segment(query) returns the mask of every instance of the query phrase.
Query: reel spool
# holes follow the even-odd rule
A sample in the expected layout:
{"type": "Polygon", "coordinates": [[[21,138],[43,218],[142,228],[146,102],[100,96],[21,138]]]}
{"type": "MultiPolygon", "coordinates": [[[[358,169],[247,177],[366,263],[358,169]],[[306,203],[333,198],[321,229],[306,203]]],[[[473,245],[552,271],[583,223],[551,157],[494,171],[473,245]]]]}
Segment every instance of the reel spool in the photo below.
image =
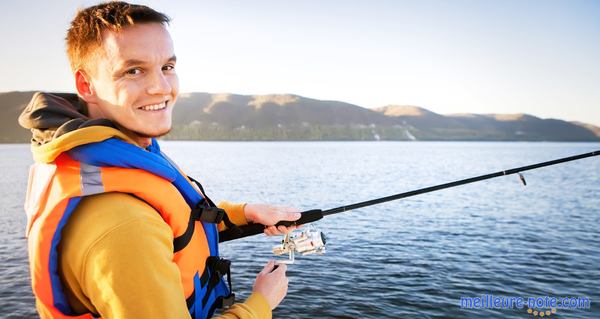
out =
{"type": "Polygon", "coordinates": [[[302,231],[295,231],[285,236],[281,244],[273,247],[273,253],[276,255],[282,255],[287,253],[290,259],[278,261],[282,263],[291,264],[295,262],[295,252],[299,253],[303,255],[314,254],[324,254],[325,252],[326,237],[321,231],[317,230],[313,227],[310,228],[302,231]]]}

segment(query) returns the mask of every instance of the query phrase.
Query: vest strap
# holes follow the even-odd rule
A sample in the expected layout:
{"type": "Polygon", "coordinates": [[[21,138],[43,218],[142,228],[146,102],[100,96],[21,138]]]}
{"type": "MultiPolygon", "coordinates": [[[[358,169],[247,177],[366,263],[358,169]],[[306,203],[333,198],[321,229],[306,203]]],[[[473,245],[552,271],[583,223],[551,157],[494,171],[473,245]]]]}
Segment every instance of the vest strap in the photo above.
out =
{"type": "Polygon", "coordinates": [[[224,216],[226,216],[224,210],[217,207],[206,207],[206,201],[202,199],[195,208],[191,210],[186,231],[181,235],[175,238],[173,243],[174,245],[174,252],[178,252],[187,246],[191,239],[195,230],[195,221],[201,221],[209,223],[220,223],[224,216]]]}
{"type": "Polygon", "coordinates": [[[221,298],[221,305],[218,307],[227,307],[232,305],[235,301],[235,294],[232,293],[231,273],[230,271],[231,261],[217,256],[208,256],[206,263],[205,273],[209,271],[212,273],[208,282],[207,292],[204,297],[202,301],[203,307],[206,306],[210,293],[218,285],[221,280],[222,276],[227,275],[227,280],[229,288],[230,294],[227,296],[221,298]]]}
{"type": "Polygon", "coordinates": [[[197,220],[209,223],[217,224],[221,222],[225,214],[225,210],[217,207],[204,207],[200,205],[193,209],[191,213],[196,221],[197,220]]]}
{"type": "Polygon", "coordinates": [[[231,293],[230,295],[226,297],[222,297],[222,303],[221,308],[228,308],[232,306],[235,302],[235,293],[231,293]]]}
{"type": "MultiPolygon", "coordinates": [[[[229,218],[226,212],[223,210],[223,214],[221,218],[225,224],[226,227],[231,230],[234,234],[238,236],[241,235],[242,231],[237,225],[233,224],[229,218]]],[[[216,208],[217,206],[212,201],[206,194],[203,187],[200,182],[199,182],[191,176],[187,176],[200,190],[208,205],[204,205],[204,206],[208,206],[216,208]]],[[[220,224],[220,219],[219,222],[220,224]]]]}
{"type": "Polygon", "coordinates": [[[213,272],[218,273],[221,275],[224,275],[230,271],[231,261],[228,260],[217,256],[211,256],[207,258],[207,264],[208,268],[212,270],[213,272]]]}

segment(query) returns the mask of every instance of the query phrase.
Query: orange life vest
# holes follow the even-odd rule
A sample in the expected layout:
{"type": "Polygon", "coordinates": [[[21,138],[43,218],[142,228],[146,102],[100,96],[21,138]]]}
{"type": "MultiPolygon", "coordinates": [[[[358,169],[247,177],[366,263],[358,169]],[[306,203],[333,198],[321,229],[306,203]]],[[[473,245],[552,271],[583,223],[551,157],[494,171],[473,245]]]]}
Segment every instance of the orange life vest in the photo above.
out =
{"type": "MultiPolygon", "coordinates": [[[[80,315],[73,314],[65,296],[58,272],[59,260],[57,248],[61,239],[61,231],[80,200],[85,196],[108,192],[119,192],[132,194],[154,207],[173,231],[175,251],[172,260],[178,266],[188,307],[193,317],[198,318],[210,317],[215,308],[225,302],[229,303],[232,295],[223,279],[223,275],[228,274],[229,262],[218,257],[218,238],[216,234],[216,224],[220,221],[219,214],[224,212],[210,208],[208,199],[196,188],[174,167],[170,168],[177,178],[167,179],[145,169],[110,166],[96,166],[73,159],[72,153],[66,152],[58,156],[53,163],[36,163],[31,167],[27,197],[25,206],[28,216],[27,232],[32,286],[38,310],[42,318],[94,318],[91,313],[80,315]],[[174,180],[185,180],[186,186],[182,188],[174,180]],[[189,205],[195,198],[201,199],[196,204],[189,205]]],[[[125,142],[113,139],[96,144],[101,148],[103,142],[130,150],[125,142]]],[[[91,149],[86,153],[93,154],[98,150],[91,149]]],[[[140,152],[146,151],[138,148],[140,152]]]]}

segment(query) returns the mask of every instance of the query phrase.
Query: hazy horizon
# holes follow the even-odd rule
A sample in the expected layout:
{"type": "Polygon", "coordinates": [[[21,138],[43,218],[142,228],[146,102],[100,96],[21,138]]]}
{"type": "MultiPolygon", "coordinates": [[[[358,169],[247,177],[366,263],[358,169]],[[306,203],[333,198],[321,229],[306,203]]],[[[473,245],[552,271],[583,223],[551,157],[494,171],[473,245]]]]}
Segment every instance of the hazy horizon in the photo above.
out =
{"type": "MultiPolygon", "coordinates": [[[[249,95],[289,93],[322,100],[337,100],[372,109],[390,104],[419,106],[440,114],[469,113],[529,114],[543,118],[554,118],[600,125],[600,18],[600,1],[454,1],[426,0],[422,1],[313,1],[291,2],[265,1],[179,1],[174,4],[164,1],[139,1],[173,17],[170,30],[175,43],[182,92],[220,92],[249,95]]],[[[0,55],[6,63],[0,82],[0,92],[37,90],[54,91],[73,91],[73,81],[64,51],[63,39],[70,20],[79,8],[99,2],[71,0],[58,3],[39,1],[1,2],[0,34],[7,45],[0,55]]]]}

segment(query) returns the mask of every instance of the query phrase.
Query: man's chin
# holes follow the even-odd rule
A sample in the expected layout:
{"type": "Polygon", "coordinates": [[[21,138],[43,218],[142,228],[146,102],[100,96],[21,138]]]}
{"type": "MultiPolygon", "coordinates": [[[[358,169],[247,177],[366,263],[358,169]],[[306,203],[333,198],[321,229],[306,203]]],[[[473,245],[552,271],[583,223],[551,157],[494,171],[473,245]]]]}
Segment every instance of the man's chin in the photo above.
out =
{"type": "Polygon", "coordinates": [[[157,133],[147,134],[149,133],[139,132],[135,131],[134,133],[136,133],[139,137],[144,138],[159,138],[166,135],[170,132],[172,128],[171,127],[163,131],[161,131],[157,133]]]}

